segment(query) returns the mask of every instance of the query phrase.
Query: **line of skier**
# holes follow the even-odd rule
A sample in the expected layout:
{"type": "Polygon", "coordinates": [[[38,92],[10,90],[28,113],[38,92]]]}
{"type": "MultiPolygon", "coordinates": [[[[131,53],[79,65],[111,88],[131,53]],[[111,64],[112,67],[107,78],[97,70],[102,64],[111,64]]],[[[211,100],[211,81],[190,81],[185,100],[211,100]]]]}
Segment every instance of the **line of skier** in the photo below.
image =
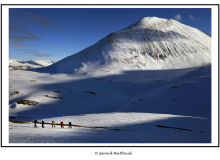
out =
{"type": "MultiPolygon", "coordinates": [[[[37,128],[37,121],[35,118],[33,122],[34,122],[34,128],[37,128]]],[[[55,123],[55,121],[52,121],[52,128],[56,128],[55,123]]],[[[71,121],[69,121],[68,128],[72,128],[72,124],[71,121]]],[[[60,124],[61,125],[61,129],[65,127],[62,125],[64,125],[62,120],[60,124]]],[[[44,128],[44,121],[42,121],[42,128],[44,128]]]]}

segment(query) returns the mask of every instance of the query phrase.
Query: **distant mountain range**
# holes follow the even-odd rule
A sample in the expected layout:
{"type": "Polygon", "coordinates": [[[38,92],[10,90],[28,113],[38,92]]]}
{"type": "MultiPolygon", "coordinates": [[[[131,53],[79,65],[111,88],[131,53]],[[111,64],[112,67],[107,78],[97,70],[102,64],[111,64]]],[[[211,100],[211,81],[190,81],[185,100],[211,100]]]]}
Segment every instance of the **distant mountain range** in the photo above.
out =
{"type": "Polygon", "coordinates": [[[63,59],[54,64],[40,70],[41,72],[60,73],[67,73],[71,74],[80,72],[86,74],[91,74],[92,72],[96,72],[112,73],[116,71],[129,70],[167,69],[186,68],[199,66],[211,63],[211,36],[200,30],[190,27],[172,19],[166,19],[154,17],[146,17],[136,23],[122,30],[110,34],[95,44],[77,53],[63,59]]]}
{"type": "Polygon", "coordinates": [[[56,62],[57,61],[53,61],[39,60],[19,60],[9,59],[9,69],[12,70],[16,70],[23,69],[27,70],[28,69],[36,68],[48,66],[56,62]]]}

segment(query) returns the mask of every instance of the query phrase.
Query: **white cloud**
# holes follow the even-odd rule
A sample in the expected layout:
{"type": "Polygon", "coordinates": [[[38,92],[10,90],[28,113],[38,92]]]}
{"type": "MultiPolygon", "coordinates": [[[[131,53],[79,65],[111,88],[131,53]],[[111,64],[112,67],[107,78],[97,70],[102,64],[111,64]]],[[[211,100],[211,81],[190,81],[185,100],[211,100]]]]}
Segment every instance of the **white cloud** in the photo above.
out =
{"type": "Polygon", "coordinates": [[[191,15],[189,15],[189,19],[192,19],[190,20],[195,21],[195,18],[191,15]]]}
{"type": "Polygon", "coordinates": [[[179,14],[178,14],[174,16],[174,19],[178,21],[182,20],[182,16],[179,14]]]}

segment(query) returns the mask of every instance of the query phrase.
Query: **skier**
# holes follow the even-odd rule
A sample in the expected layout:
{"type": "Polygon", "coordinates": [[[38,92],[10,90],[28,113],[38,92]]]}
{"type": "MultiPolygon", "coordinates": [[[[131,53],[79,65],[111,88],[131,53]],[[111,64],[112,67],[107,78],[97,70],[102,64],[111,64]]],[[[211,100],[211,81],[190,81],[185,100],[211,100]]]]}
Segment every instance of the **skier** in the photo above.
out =
{"type": "Polygon", "coordinates": [[[34,128],[37,128],[37,124],[36,126],[37,120],[34,119],[34,128]]]}
{"type": "Polygon", "coordinates": [[[52,121],[52,128],[55,127],[55,121],[52,121]]]}
{"type": "Polygon", "coordinates": [[[69,123],[68,128],[72,128],[71,125],[71,121],[69,121],[69,123]]]}
{"type": "Polygon", "coordinates": [[[42,128],[44,128],[44,121],[42,121],[42,128]]]}
{"type": "Polygon", "coordinates": [[[64,128],[63,125],[63,121],[61,121],[61,129],[64,128]]]}

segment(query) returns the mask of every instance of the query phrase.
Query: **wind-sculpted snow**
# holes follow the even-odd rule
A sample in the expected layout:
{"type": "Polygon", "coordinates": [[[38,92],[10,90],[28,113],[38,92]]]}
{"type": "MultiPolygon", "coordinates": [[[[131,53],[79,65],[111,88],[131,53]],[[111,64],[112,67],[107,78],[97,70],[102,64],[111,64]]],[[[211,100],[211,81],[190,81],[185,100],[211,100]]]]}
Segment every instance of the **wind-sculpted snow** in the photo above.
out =
{"type": "Polygon", "coordinates": [[[112,73],[125,70],[150,69],[167,69],[184,68],[195,67],[210,64],[211,62],[211,37],[202,31],[185,25],[171,19],[165,19],[154,17],[146,17],[131,26],[119,31],[110,34],[95,44],[79,52],[64,59],[49,67],[34,71],[57,74],[55,73],[74,73],[95,74],[103,72],[104,73],[112,73]]]}
{"type": "MultiPolygon", "coordinates": [[[[144,58],[148,58],[148,55],[152,57],[156,60],[160,59],[164,60],[170,56],[176,56],[176,57],[184,55],[188,56],[195,53],[207,53],[211,54],[211,47],[210,43],[211,41],[211,37],[198,30],[184,25],[176,21],[156,18],[153,18],[146,18],[129,28],[113,33],[108,36],[110,46],[114,52],[121,50],[127,54],[135,52],[144,55],[144,58]],[[150,19],[157,20],[159,21],[155,21],[149,23],[150,19]],[[203,41],[200,40],[203,39],[203,41]]],[[[117,56],[120,57],[120,55],[117,56]]]]}

